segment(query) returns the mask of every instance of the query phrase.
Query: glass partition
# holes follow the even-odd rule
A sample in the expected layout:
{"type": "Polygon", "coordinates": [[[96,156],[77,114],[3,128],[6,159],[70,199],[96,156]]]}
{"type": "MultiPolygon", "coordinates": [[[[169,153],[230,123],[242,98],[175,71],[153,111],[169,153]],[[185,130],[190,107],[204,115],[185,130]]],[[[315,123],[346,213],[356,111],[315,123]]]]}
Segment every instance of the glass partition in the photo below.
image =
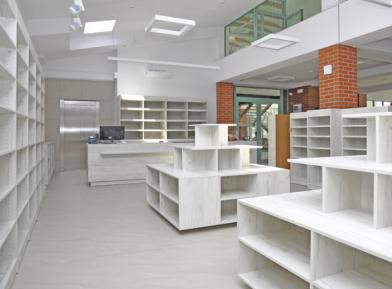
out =
{"type": "Polygon", "coordinates": [[[266,0],[250,11],[240,17],[225,27],[226,55],[229,55],[245,47],[250,46],[252,42],[265,36],[271,33],[276,33],[296,24],[316,14],[321,12],[321,0],[266,0]]]}

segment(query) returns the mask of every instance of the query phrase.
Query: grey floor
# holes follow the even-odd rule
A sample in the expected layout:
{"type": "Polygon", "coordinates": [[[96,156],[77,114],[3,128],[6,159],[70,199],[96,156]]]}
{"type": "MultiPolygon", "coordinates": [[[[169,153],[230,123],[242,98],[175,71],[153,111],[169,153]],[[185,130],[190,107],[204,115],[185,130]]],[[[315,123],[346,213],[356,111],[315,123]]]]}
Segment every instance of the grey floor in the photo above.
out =
{"type": "Polygon", "coordinates": [[[219,288],[230,289],[245,288],[236,276],[237,266],[237,251],[236,226],[229,226],[183,233],[178,232],[145,204],[144,185],[131,185],[89,188],[86,184],[86,171],[77,171],[56,174],[48,189],[48,194],[22,263],[20,272],[16,278],[13,289],[153,289],[158,288],[177,289],[198,289],[219,288]]]}

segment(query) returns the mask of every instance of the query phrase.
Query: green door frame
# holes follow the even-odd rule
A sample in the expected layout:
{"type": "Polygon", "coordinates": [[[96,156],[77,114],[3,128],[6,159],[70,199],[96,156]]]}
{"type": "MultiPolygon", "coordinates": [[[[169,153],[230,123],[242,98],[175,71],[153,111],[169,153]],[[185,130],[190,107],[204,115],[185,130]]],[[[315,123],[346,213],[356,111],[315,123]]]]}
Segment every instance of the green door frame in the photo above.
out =
{"type": "MultiPolygon", "coordinates": [[[[239,111],[240,103],[251,103],[256,105],[257,123],[257,145],[262,145],[263,138],[260,115],[261,111],[261,105],[278,104],[278,110],[279,114],[284,114],[284,94],[283,90],[280,90],[280,98],[271,98],[271,96],[267,96],[257,95],[253,96],[249,95],[238,95],[235,88],[234,97],[234,111],[233,109],[234,117],[234,122],[237,126],[236,129],[239,130],[239,111]]],[[[262,158],[261,154],[263,150],[259,149],[257,151],[257,159],[258,163],[261,163],[262,158]]]]}

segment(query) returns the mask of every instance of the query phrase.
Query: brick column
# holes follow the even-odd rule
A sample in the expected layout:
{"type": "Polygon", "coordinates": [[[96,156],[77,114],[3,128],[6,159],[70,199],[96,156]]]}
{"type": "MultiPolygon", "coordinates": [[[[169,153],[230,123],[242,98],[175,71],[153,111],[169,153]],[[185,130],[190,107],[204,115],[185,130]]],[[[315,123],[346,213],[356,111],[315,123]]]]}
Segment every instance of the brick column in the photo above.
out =
{"type": "Polygon", "coordinates": [[[217,123],[225,124],[226,123],[232,124],[234,121],[234,86],[232,83],[218,82],[216,85],[216,90],[217,112],[217,123]]]}
{"type": "Polygon", "coordinates": [[[332,108],[349,108],[358,107],[358,87],[357,64],[357,49],[346,45],[337,44],[320,50],[319,53],[319,85],[320,107],[321,109],[332,108]],[[332,65],[332,73],[325,75],[324,70],[324,66],[332,65]]]}

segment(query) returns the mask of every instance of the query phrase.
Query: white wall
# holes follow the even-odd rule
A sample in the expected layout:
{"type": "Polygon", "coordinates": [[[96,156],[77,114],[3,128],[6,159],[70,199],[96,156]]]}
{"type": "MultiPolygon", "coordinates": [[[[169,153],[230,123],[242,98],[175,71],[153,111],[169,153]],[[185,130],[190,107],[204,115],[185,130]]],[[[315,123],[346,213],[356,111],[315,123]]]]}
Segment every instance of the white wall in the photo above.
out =
{"type": "Polygon", "coordinates": [[[60,59],[52,60],[48,60],[44,66],[45,77],[49,78],[72,79],[95,80],[113,80],[116,67],[114,63],[108,61],[107,58],[113,55],[113,53],[103,53],[97,54],[88,54],[75,57],[64,58],[60,59]]]}
{"type": "MultiPolygon", "coordinates": [[[[168,66],[160,66],[135,63],[119,62],[117,68],[118,75],[117,84],[117,88],[118,94],[128,94],[170,98],[185,98],[206,99],[208,103],[209,113],[208,117],[210,122],[216,122],[216,84],[218,72],[213,70],[197,69],[168,66]],[[174,75],[171,79],[163,79],[148,77],[146,75],[146,69],[150,67],[167,70],[174,75]]],[[[153,45],[119,49],[118,52],[118,57],[125,58],[139,58],[153,60],[169,61],[189,63],[211,65],[216,64],[217,48],[218,43],[216,38],[204,38],[202,39],[194,39],[182,42],[174,42],[157,45],[153,45]]]]}

